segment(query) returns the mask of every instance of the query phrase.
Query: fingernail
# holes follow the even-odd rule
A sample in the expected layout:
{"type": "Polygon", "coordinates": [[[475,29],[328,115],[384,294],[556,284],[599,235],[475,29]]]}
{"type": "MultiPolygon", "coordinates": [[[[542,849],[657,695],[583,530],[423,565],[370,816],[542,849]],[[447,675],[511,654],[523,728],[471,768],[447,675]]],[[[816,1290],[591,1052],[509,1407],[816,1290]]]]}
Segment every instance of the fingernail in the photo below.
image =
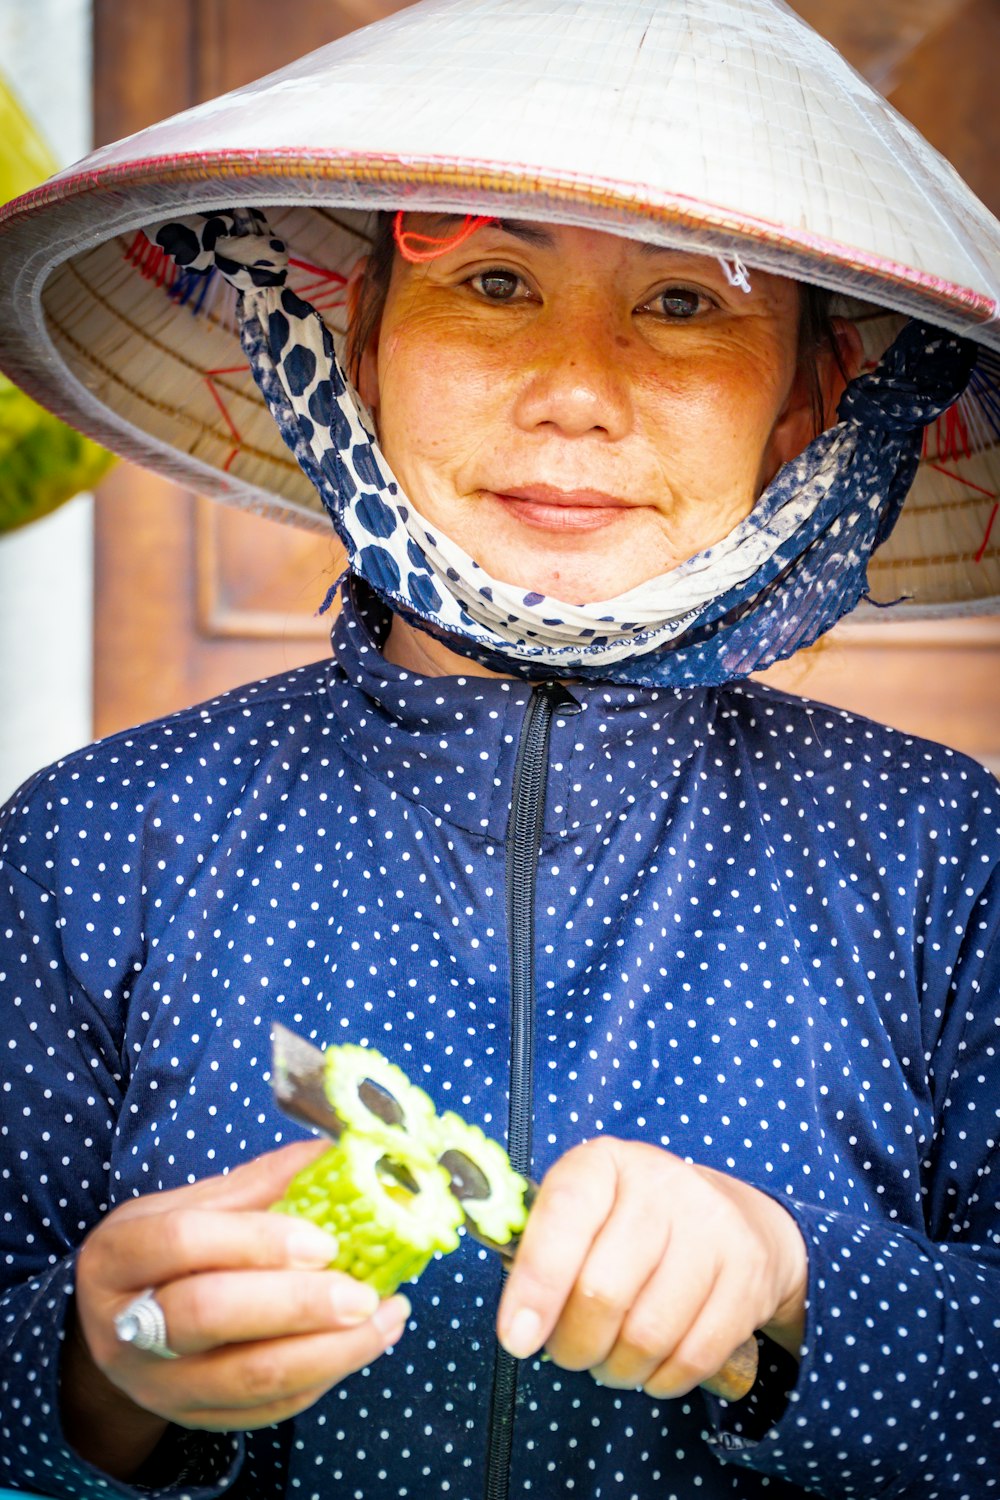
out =
{"type": "Polygon", "coordinates": [[[381,1333],[388,1333],[407,1320],[411,1313],[411,1307],[408,1298],[398,1293],[386,1301],[379,1307],[372,1320],[381,1333]]]}
{"type": "Polygon", "coordinates": [[[372,1317],[379,1305],[380,1300],[377,1292],[370,1286],[360,1282],[349,1281],[336,1283],[331,1289],[331,1299],[335,1316],[342,1322],[361,1323],[372,1317]]]}
{"type": "Polygon", "coordinates": [[[329,1265],[336,1259],[339,1248],[336,1238],[312,1224],[304,1223],[290,1233],[286,1242],[286,1251],[290,1264],[297,1267],[321,1267],[329,1265]]]}
{"type": "Polygon", "coordinates": [[[507,1328],[505,1333],[500,1335],[500,1341],[504,1348],[515,1358],[524,1359],[530,1356],[538,1347],[541,1322],[539,1315],[531,1309],[522,1307],[514,1316],[507,1328]]]}

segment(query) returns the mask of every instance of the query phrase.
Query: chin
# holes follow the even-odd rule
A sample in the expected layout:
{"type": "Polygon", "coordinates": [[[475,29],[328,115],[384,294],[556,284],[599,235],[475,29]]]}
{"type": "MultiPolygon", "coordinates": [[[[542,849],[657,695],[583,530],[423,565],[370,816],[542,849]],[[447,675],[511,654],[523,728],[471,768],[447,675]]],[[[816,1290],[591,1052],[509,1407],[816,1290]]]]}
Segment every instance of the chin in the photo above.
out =
{"type": "MultiPolygon", "coordinates": [[[[594,530],[542,537],[536,532],[512,539],[504,535],[486,536],[486,545],[466,544],[466,549],[493,578],[526,592],[533,592],[577,606],[611,600],[671,570],[679,560],[661,538],[647,527],[627,527],[628,535],[613,536],[619,526],[609,526],[594,530]]],[[[485,540],[481,531],[478,542],[485,540]]]]}
{"type": "Polygon", "coordinates": [[[599,569],[582,576],[578,571],[571,569],[555,569],[551,567],[510,569],[499,565],[492,567],[482,563],[493,577],[525,592],[534,592],[573,606],[596,603],[614,598],[647,580],[645,576],[630,573],[612,576],[599,569]]]}

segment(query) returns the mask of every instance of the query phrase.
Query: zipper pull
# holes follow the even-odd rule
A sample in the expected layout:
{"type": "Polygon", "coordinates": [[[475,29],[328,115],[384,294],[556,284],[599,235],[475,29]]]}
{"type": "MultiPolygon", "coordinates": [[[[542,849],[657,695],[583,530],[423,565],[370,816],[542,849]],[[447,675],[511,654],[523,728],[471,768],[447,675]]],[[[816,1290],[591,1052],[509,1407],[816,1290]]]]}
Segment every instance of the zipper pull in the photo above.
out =
{"type": "Polygon", "coordinates": [[[538,690],[548,701],[552,714],[564,717],[572,716],[582,712],[583,706],[567,688],[560,682],[550,682],[542,685],[538,690]]]}

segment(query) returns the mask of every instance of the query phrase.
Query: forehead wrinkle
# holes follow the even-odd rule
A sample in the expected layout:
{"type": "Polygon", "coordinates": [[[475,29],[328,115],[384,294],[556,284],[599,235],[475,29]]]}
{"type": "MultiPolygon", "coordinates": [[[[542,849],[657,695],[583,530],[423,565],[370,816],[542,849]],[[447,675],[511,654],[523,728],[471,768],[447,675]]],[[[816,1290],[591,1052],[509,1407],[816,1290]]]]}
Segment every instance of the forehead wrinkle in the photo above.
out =
{"type": "Polygon", "coordinates": [[[695,254],[699,252],[688,251],[675,246],[670,246],[644,240],[639,242],[641,247],[641,254],[646,255],[669,254],[678,255],[690,255],[695,254]]]}
{"type": "Polygon", "coordinates": [[[530,244],[547,248],[552,248],[555,243],[554,237],[551,231],[540,224],[527,221],[500,219],[499,226],[502,231],[530,244]]]}
{"type": "MultiPolygon", "coordinates": [[[[555,236],[546,225],[532,221],[500,218],[496,222],[502,231],[531,244],[551,249],[555,244],[555,236]]],[[[613,237],[623,239],[638,246],[640,254],[646,259],[661,256],[715,260],[709,253],[637,239],[630,236],[614,236],[611,231],[604,231],[613,237]]],[[[459,221],[459,215],[445,217],[459,221]]]]}

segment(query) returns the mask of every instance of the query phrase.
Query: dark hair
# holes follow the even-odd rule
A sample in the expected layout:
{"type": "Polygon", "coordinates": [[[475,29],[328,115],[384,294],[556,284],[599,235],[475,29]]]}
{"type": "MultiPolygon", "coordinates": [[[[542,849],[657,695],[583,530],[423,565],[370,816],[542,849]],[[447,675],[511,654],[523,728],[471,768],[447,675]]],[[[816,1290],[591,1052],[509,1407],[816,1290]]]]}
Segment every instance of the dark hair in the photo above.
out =
{"type": "MultiPolygon", "coordinates": [[[[352,380],[357,383],[362,355],[378,324],[387,298],[395,252],[394,215],[389,211],[377,214],[370,253],[358,292],[355,317],[348,331],[346,355],[348,371],[352,380]]],[[[802,285],[798,339],[798,362],[805,370],[808,394],[815,433],[821,432],[828,423],[820,366],[821,356],[831,352],[841,374],[847,380],[848,374],[843,362],[832,318],[833,293],[808,283],[802,285]]]]}
{"type": "Polygon", "coordinates": [[[804,370],[815,435],[823,431],[830,421],[821,375],[820,361],[824,355],[831,354],[841,376],[846,382],[850,377],[837,335],[832,312],[835,294],[812,284],[806,283],[801,286],[798,344],[798,360],[800,368],[804,370]]]}
{"type": "Polygon", "coordinates": [[[346,367],[351,380],[357,385],[362,356],[380,320],[388,293],[395,252],[395,241],[393,229],[394,213],[388,211],[377,213],[368,260],[358,289],[355,315],[348,329],[346,347],[346,367]]]}

